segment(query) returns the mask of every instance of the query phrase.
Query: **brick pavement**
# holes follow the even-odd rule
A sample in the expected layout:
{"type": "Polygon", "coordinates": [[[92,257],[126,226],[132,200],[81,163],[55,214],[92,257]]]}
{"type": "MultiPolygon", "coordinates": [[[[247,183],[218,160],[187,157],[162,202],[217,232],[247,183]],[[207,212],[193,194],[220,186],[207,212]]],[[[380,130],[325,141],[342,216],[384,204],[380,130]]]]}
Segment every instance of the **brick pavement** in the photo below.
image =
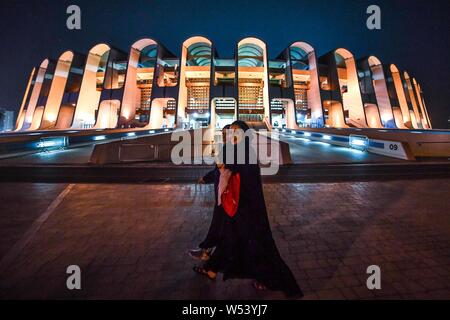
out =
{"type": "MultiPolygon", "coordinates": [[[[0,274],[0,298],[16,298],[135,299],[285,299],[280,292],[256,293],[247,280],[217,281],[213,283],[194,274],[191,267],[196,264],[184,252],[201,241],[207,230],[213,205],[212,187],[182,184],[120,185],[77,184],[4,272],[0,274]],[[78,264],[82,270],[82,291],[67,291],[66,286],[66,266],[78,264]]],[[[450,180],[421,180],[414,181],[301,184],[268,184],[264,186],[273,233],[281,254],[291,268],[308,299],[450,299],[450,180]],[[373,292],[366,288],[366,268],[373,264],[380,265],[382,273],[382,290],[373,292]]],[[[20,216],[37,215],[33,210],[15,210],[33,199],[33,191],[19,203],[12,197],[11,202],[0,205],[2,216],[11,217],[13,210],[20,216]]],[[[62,185],[1,184],[0,189],[9,188],[13,190],[52,188],[59,192],[62,185]]],[[[2,236],[7,228],[6,219],[0,219],[0,231],[2,236]]],[[[22,225],[16,232],[22,233],[30,219],[22,219],[22,225]]]]}

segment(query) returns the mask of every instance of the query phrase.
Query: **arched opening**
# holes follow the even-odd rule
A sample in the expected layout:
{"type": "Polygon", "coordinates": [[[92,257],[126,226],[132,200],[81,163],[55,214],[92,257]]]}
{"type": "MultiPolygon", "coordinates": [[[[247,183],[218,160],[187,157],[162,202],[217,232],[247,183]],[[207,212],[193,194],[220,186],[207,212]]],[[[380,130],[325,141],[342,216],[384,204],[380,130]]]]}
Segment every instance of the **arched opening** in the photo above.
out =
{"type": "Polygon", "coordinates": [[[325,118],[326,120],[326,124],[325,122],[326,127],[337,128],[347,128],[348,126],[346,123],[344,116],[343,109],[342,105],[340,101],[332,100],[325,100],[324,102],[323,100],[325,118]]]}
{"type": "Polygon", "coordinates": [[[252,122],[262,122],[268,119],[270,115],[270,111],[268,89],[268,77],[267,54],[265,43],[258,39],[254,38],[247,38],[238,43],[237,54],[238,78],[238,117],[242,120],[252,122]]]}
{"type": "Polygon", "coordinates": [[[119,123],[119,127],[144,127],[149,123],[150,115],[150,111],[154,81],[154,77],[158,54],[158,45],[153,39],[142,39],[132,45],[129,57],[124,94],[120,114],[119,123]]]}
{"type": "Polygon", "coordinates": [[[411,118],[406,98],[405,92],[402,81],[400,73],[395,64],[391,64],[390,69],[393,81],[399,104],[399,106],[393,106],[397,126],[400,128],[412,128],[411,118]],[[398,118],[399,111],[396,109],[399,108],[401,112],[402,116],[402,123],[399,123],[399,116],[398,118]]]}
{"type": "Polygon", "coordinates": [[[74,55],[70,65],[66,83],[65,88],[59,108],[56,122],[53,128],[58,129],[66,129],[70,128],[72,124],[75,111],[81,88],[83,78],[86,56],[74,53],[74,55]]]}
{"type": "Polygon", "coordinates": [[[117,116],[120,106],[120,100],[105,100],[100,103],[97,114],[97,119],[96,123],[94,127],[96,129],[101,129],[116,128],[118,119],[117,116]]]}
{"type": "Polygon", "coordinates": [[[23,112],[19,112],[18,117],[16,124],[16,130],[14,131],[19,131],[22,127],[24,123],[25,116],[26,110],[21,111],[23,112]]]}
{"type": "MultiPolygon", "coordinates": [[[[45,88],[44,84],[49,85],[48,81],[50,80],[46,78],[47,71],[50,63],[49,59],[45,59],[40,65],[35,78],[32,84],[33,88],[26,110],[23,125],[21,130],[33,130],[37,123],[38,122],[35,117],[35,111],[38,106],[43,108],[41,96],[45,94],[45,88]],[[34,121],[34,127],[33,124],[33,119],[34,121]]],[[[42,116],[41,112],[38,113],[42,116]]]]}
{"type": "Polygon", "coordinates": [[[322,103],[320,95],[320,88],[316,54],[312,46],[304,42],[296,42],[289,47],[289,57],[292,74],[292,81],[294,89],[295,101],[295,120],[299,127],[323,127],[324,123],[322,103]]]}
{"type": "Polygon", "coordinates": [[[22,128],[24,124],[25,117],[27,105],[28,105],[33,86],[35,74],[36,72],[36,68],[33,68],[30,75],[24,95],[22,101],[20,109],[17,117],[15,130],[13,131],[20,131],[22,128]]]}
{"type": "Polygon", "coordinates": [[[235,59],[225,59],[214,57],[213,62],[214,64],[213,87],[216,93],[219,97],[212,99],[211,106],[211,128],[221,129],[226,125],[231,123],[235,120],[237,120],[237,100],[233,97],[235,97],[236,65],[235,59]]]}
{"type": "Polygon", "coordinates": [[[412,81],[413,90],[417,99],[417,103],[419,108],[420,117],[420,121],[422,125],[423,128],[428,129],[429,129],[429,127],[427,115],[423,104],[422,97],[420,90],[419,90],[417,82],[415,78],[413,78],[412,81]]]}
{"type": "Polygon", "coordinates": [[[44,106],[37,106],[33,115],[32,122],[30,127],[29,130],[37,130],[42,120],[42,118],[44,111],[44,106]]]}
{"type": "Polygon", "coordinates": [[[414,115],[414,117],[411,117],[412,121],[412,124],[415,129],[420,129],[424,127],[422,127],[421,116],[419,110],[418,105],[412,85],[412,83],[409,75],[406,71],[402,74],[404,75],[405,85],[405,89],[406,99],[408,103],[409,109],[414,115]]]}
{"type": "Polygon", "coordinates": [[[221,98],[214,98],[211,103],[211,128],[218,130],[220,130],[227,125],[229,125],[234,122],[237,118],[237,104],[236,99],[232,98],[223,97],[221,98]]]}
{"type": "Polygon", "coordinates": [[[418,123],[418,119],[417,119],[413,110],[409,110],[411,121],[412,124],[414,129],[419,129],[418,123]]]}
{"type": "Polygon", "coordinates": [[[150,115],[150,121],[146,128],[151,129],[169,128],[173,128],[175,124],[175,119],[176,107],[177,103],[175,99],[171,98],[156,98],[152,100],[150,115]]]}
{"type": "Polygon", "coordinates": [[[356,65],[353,55],[346,49],[341,48],[334,51],[334,56],[336,64],[340,92],[342,97],[345,120],[347,125],[357,127],[367,127],[366,117],[359,86],[359,82],[356,65]]]}
{"type": "Polygon", "coordinates": [[[45,130],[53,128],[55,126],[58,116],[65,91],[71,68],[74,55],[72,51],[65,51],[59,58],[57,63],[53,81],[51,87],[46,105],[43,113],[42,120],[40,125],[40,129],[45,130]]]}
{"type": "Polygon", "coordinates": [[[372,57],[358,61],[357,65],[358,69],[359,85],[367,123],[370,128],[382,128],[384,127],[382,123],[378,105],[377,96],[375,92],[373,72],[372,67],[378,66],[382,68],[381,64],[377,58],[372,56],[372,57]]]}
{"type": "Polygon", "coordinates": [[[366,103],[365,106],[365,113],[368,125],[371,128],[382,128],[383,126],[381,122],[378,106],[375,104],[370,103],[366,103]]]}
{"type": "Polygon", "coordinates": [[[74,113],[76,108],[76,104],[74,103],[72,104],[65,104],[61,105],[59,112],[58,118],[55,127],[55,129],[66,129],[71,127],[73,121],[74,113]]]}
{"type": "Polygon", "coordinates": [[[178,84],[179,73],[180,67],[180,59],[165,51],[167,56],[162,56],[158,58],[157,62],[156,81],[157,86],[161,88],[167,88],[176,87],[178,84]]]}
{"type": "Polygon", "coordinates": [[[181,68],[178,105],[178,116],[183,120],[183,124],[192,127],[207,127],[210,123],[210,101],[211,79],[211,71],[213,55],[212,48],[212,42],[204,37],[192,37],[184,42],[182,47],[181,68]]]}
{"type": "MultiPolygon", "coordinates": [[[[377,104],[380,118],[383,127],[388,128],[396,128],[392,107],[390,102],[389,95],[387,87],[386,80],[384,73],[383,66],[380,60],[374,56],[368,57],[368,64],[371,72],[372,78],[372,85],[376,99],[377,104]]],[[[367,118],[369,122],[369,117],[367,114],[367,118]]]]}
{"type": "Polygon", "coordinates": [[[294,129],[298,129],[299,127],[296,120],[297,113],[296,110],[296,105],[293,100],[289,99],[271,99],[271,111],[272,115],[271,120],[271,124],[272,128],[276,128],[280,129],[285,128],[294,129]]]}
{"type": "Polygon", "coordinates": [[[425,103],[422,90],[420,84],[415,80],[417,79],[413,78],[413,82],[419,102],[421,109],[424,121],[424,128],[429,129],[433,128],[432,127],[431,123],[425,103]]]}
{"type": "Polygon", "coordinates": [[[87,57],[84,73],[79,96],[76,107],[73,121],[72,128],[77,129],[88,129],[93,127],[96,122],[96,113],[99,107],[99,105],[101,94],[105,86],[105,79],[109,75],[105,75],[111,48],[105,44],[99,44],[91,49],[87,57]]]}

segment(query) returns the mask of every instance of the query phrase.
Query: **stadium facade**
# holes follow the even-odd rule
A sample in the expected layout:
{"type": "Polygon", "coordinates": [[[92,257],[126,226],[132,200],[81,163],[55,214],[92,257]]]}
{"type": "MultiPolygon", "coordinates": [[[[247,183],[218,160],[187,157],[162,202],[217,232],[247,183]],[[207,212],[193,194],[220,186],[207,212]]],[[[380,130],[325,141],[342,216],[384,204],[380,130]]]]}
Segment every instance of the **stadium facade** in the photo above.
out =
{"type": "Polygon", "coordinates": [[[270,59],[266,43],[259,39],[251,37],[243,39],[236,44],[234,58],[220,57],[213,43],[205,37],[196,36],[188,39],[182,44],[180,55],[175,55],[158,42],[151,39],[142,39],[134,43],[127,52],[105,44],[97,44],[86,55],[72,51],[65,52],[56,60],[46,59],[38,66],[32,70],[16,124],[16,131],[85,129],[140,128],[188,128],[206,126],[220,128],[238,118],[247,121],[264,123],[269,127],[285,127],[293,129],[301,127],[423,129],[432,128],[420,83],[407,72],[401,71],[393,64],[383,64],[377,57],[371,56],[357,60],[348,49],[339,48],[319,57],[311,45],[300,41],[292,43],[274,59],[270,59]]]}

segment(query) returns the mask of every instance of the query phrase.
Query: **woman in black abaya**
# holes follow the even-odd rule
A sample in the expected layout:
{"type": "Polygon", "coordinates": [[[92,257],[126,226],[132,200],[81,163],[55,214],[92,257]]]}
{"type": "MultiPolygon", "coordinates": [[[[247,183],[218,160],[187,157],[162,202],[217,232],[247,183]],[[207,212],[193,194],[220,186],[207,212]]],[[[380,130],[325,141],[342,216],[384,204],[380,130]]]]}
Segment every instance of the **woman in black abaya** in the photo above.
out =
{"type": "MultiPolygon", "coordinates": [[[[217,245],[218,241],[219,241],[225,214],[222,207],[218,206],[218,188],[220,176],[220,171],[218,166],[216,165],[214,169],[206,174],[205,176],[199,179],[199,183],[204,184],[214,184],[215,202],[212,220],[206,237],[199,245],[197,249],[193,249],[188,251],[188,253],[192,258],[200,260],[205,261],[209,260],[211,252],[217,245]]],[[[222,130],[222,137],[223,149],[219,152],[223,154],[225,146],[228,142],[226,136],[227,130],[230,130],[231,125],[226,125],[222,130]]]]}
{"type": "MultiPolygon", "coordinates": [[[[237,212],[233,218],[229,216],[222,210],[224,219],[215,251],[203,267],[194,267],[194,271],[214,280],[218,272],[222,272],[224,280],[235,278],[246,278],[254,280],[253,286],[258,290],[282,290],[289,296],[301,297],[303,295],[291,271],[281,257],[272,236],[263,193],[260,169],[259,165],[250,163],[250,159],[255,159],[250,156],[251,149],[249,139],[245,138],[234,145],[235,151],[244,144],[246,156],[243,164],[239,164],[236,160],[236,151],[234,161],[225,160],[225,167],[233,172],[240,174],[240,194],[237,212]]],[[[232,130],[240,129],[244,131],[250,130],[246,123],[241,121],[237,121],[232,124],[232,130]]]]}

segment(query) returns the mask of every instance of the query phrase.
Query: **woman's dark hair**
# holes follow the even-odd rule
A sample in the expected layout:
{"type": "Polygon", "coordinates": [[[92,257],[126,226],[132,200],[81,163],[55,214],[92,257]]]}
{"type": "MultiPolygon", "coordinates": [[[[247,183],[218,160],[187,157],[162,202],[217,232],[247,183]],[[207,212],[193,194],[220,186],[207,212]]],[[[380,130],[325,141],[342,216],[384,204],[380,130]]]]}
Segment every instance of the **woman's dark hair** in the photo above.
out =
{"type": "Polygon", "coordinates": [[[231,125],[232,126],[237,126],[245,132],[251,128],[247,125],[247,123],[241,120],[236,120],[238,121],[234,121],[231,125]]]}
{"type": "Polygon", "coordinates": [[[228,130],[232,127],[230,126],[232,125],[228,124],[224,126],[222,130],[223,131],[228,130]]]}

